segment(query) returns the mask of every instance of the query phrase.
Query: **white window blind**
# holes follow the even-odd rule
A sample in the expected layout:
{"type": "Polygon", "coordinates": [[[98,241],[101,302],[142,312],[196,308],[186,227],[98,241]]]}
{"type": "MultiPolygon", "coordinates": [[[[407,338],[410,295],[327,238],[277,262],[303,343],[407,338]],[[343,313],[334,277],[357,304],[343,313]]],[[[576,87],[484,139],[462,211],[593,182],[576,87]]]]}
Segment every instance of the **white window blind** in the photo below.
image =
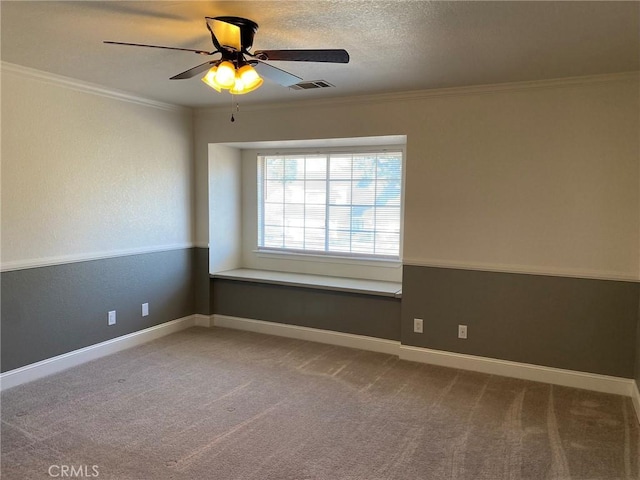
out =
{"type": "Polygon", "coordinates": [[[258,249],[263,250],[368,257],[398,258],[400,249],[402,166],[402,151],[383,151],[379,152],[273,155],[258,156],[258,249]]]}

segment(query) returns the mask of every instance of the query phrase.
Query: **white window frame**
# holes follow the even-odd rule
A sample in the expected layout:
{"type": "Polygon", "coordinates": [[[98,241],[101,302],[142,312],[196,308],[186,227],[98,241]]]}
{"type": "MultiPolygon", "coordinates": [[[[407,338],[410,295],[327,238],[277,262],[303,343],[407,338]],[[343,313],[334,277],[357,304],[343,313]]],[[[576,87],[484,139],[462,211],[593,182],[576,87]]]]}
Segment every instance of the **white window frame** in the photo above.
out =
{"type": "MultiPolygon", "coordinates": [[[[255,159],[256,175],[254,179],[256,187],[257,213],[255,220],[256,234],[253,253],[260,258],[287,259],[298,261],[351,264],[364,266],[387,267],[397,267],[401,265],[404,227],[404,206],[406,155],[405,145],[376,145],[374,146],[360,146],[332,148],[291,149],[263,150],[256,152],[255,159]],[[261,198],[259,181],[260,169],[260,157],[278,155],[304,155],[317,154],[328,155],[343,154],[350,155],[355,154],[380,153],[385,151],[392,152],[400,152],[402,158],[401,163],[400,225],[399,238],[399,251],[398,256],[365,254],[361,253],[303,250],[284,248],[260,247],[258,243],[258,237],[261,226],[260,221],[261,198]]],[[[327,209],[329,204],[327,197],[327,209]]]]}

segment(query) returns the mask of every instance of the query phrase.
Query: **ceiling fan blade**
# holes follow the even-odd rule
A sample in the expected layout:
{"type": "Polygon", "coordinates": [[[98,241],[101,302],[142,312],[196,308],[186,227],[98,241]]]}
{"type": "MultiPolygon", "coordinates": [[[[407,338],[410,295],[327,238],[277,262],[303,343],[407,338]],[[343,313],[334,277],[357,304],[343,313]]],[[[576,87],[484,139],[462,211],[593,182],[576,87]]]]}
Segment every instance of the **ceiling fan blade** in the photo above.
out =
{"type": "Polygon", "coordinates": [[[340,63],[348,63],[350,58],[348,52],[343,49],[317,49],[315,50],[259,50],[254,52],[253,55],[261,60],[276,61],[296,61],[317,62],[340,63]]]}
{"type": "Polygon", "coordinates": [[[215,34],[213,28],[212,24],[209,22],[213,20],[213,19],[209,17],[205,17],[206,25],[210,33],[214,47],[219,51],[222,51],[222,47],[215,34]]]}
{"type": "Polygon", "coordinates": [[[249,63],[258,62],[253,66],[259,75],[264,77],[281,85],[289,87],[301,81],[303,79],[299,77],[283,70],[258,60],[254,60],[249,63]]]}
{"type": "Polygon", "coordinates": [[[107,41],[102,42],[108,44],[121,45],[130,46],[145,47],[163,49],[184,51],[193,52],[202,55],[212,55],[218,52],[216,51],[211,52],[200,50],[191,49],[176,47],[171,47],[154,45],[131,43],[123,42],[107,41]]]}
{"type": "Polygon", "coordinates": [[[209,61],[194,67],[174,76],[169,79],[171,80],[182,79],[186,79],[191,78],[197,75],[210,69],[213,65],[217,63],[217,59],[213,61],[209,61]]]}
{"type": "Polygon", "coordinates": [[[221,49],[221,47],[229,47],[238,51],[242,51],[241,38],[241,30],[239,26],[233,24],[220,19],[219,18],[205,17],[207,25],[207,27],[211,33],[213,42],[217,49],[221,49]]]}

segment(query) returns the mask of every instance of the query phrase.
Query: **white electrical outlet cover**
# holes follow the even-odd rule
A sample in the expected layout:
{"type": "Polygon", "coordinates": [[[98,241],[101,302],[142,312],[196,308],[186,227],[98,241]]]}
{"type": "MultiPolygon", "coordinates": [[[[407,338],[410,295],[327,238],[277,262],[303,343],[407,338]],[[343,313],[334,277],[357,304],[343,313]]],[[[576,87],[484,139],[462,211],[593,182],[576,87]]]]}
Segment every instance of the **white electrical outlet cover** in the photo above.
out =
{"type": "Polygon", "coordinates": [[[415,318],[414,319],[414,333],[423,333],[423,319],[415,318]]]}
{"type": "Polygon", "coordinates": [[[458,338],[462,339],[466,339],[467,337],[467,326],[465,325],[459,325],[458,328],[458,338]]]}

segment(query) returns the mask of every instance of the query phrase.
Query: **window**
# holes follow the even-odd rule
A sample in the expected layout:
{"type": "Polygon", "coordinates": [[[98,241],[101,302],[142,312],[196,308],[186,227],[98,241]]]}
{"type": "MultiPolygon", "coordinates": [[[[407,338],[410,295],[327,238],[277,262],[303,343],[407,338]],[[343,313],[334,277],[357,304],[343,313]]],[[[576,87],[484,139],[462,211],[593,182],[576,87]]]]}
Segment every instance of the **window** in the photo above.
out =
{"type": "Polygon", "coordinates": [[[398,259],[400,253],[401,199],[403,154],[401,150],[381,151],[374,152],[325,153],[272,155],[258,155],[258,247],[260,251],[277,251],[358,257],[398,259]]]}

